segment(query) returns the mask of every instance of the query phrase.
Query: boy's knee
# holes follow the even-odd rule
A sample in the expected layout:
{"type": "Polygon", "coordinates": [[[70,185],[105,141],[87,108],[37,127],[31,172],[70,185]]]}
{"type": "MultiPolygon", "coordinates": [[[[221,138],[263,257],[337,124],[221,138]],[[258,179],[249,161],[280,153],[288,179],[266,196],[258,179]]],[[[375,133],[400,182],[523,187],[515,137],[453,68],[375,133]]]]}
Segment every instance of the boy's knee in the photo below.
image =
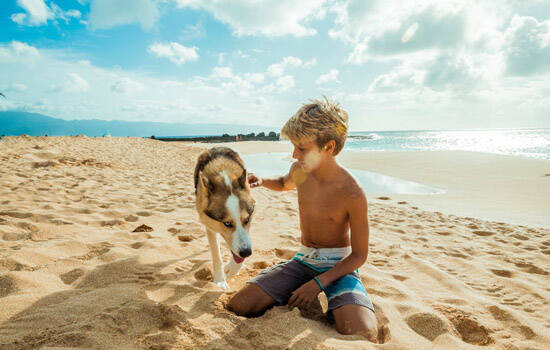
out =
{"type": "Polygon", "coordinates": [[[362,335],[366,337],[370,341],[376,343],[378,335],[378,330],[376,326],[371,324],[363,323],[357,324],[353,324],[350,322],[344,322],[339,324],[336,324],[336,328],[339,333],[345,335],[362,335]]]}
{"type": "Polygon", "coordinates": [[[230,299],[227,305],[228,310],[232,311],[233,312],[239,316],[248,316],[251,310],[250,309],[250,303],[246,302],[244,297],[239,293],[237,293],[230,299]]]}

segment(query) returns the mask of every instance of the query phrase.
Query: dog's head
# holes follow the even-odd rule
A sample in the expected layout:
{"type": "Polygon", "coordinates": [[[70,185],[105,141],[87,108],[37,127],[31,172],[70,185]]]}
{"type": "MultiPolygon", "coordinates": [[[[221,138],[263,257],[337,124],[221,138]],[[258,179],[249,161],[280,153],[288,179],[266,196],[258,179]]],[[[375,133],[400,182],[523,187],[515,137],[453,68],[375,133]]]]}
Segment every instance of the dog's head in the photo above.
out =
{"type": "Polygon", "coordinates": [[[252,219],[255,203],[250,193],[246,173],[243,168],[231,167],[226,162],[225,166],[217,166],[213,165],[199,174],[197,193],[198,205],[197,207],[201,221],[210,229],[221,234],[232,251],[235,262],[240,263],[252,253],[251,241],[248,233],[252,219]],[[221,168],[225,170],[214,171],[221,168]]]}

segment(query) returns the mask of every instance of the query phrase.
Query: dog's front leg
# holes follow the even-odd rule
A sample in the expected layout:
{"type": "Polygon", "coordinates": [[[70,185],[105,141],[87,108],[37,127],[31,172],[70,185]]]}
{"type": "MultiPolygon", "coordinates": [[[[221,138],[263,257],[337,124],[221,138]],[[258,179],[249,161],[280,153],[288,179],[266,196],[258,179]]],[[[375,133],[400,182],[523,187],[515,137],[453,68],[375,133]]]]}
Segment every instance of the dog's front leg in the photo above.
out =
{"type": "Polygon", "coordinates": [[[214,273],[213,282],[223,289],[228,290],[229,287],[226,281],[225,276],[223,269],[223,265],[221,257],[220,249],[218,241],[217,233],[207,228],[207,233],[213,264],[213,271],[214,273]]]}
{"type": "Polygon", "coordinates": [[[233,258],[225,265],[224,270],[225,274],[228,276],[232,276],[237,274],[241,268],[243,264],[244,263],[236,263],[233,258]]]}

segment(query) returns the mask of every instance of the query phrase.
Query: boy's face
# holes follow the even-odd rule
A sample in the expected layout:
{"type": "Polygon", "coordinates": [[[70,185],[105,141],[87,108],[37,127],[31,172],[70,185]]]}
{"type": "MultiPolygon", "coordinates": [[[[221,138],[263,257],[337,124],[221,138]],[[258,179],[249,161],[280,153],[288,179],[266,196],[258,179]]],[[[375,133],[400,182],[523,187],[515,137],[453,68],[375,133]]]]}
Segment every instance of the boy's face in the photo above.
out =
{"type": "Polygon", "coordinates": [[[297,160],[303,169],[307,172],[309,172],[317,168],[322,157],[322,153],[318,147],[315,141],[311,141],[299,142],[291,141],[294,146],[292,157],[297,160]]]}

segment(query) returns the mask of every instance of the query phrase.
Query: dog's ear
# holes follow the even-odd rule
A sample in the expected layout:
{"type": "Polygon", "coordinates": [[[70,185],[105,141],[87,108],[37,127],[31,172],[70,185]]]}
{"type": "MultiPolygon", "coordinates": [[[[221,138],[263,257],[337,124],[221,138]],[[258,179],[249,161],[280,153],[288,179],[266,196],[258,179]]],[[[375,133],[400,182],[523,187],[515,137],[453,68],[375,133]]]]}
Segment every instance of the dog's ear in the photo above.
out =
{"type": "Polygon", "coordinates": [[[246,169],[243,169],[241,176],[238,178],[238,182],[240,186],[240,187],[244,188],[246,187],[247,177],[247,173],[246,169]]]}
{"type": "Polygon", "coordinates": [[[200,179],[204,187],[208,192],[210,194],[214,192],[214,183],[207,178],[201,173],[200,175],[200,179]]]}

